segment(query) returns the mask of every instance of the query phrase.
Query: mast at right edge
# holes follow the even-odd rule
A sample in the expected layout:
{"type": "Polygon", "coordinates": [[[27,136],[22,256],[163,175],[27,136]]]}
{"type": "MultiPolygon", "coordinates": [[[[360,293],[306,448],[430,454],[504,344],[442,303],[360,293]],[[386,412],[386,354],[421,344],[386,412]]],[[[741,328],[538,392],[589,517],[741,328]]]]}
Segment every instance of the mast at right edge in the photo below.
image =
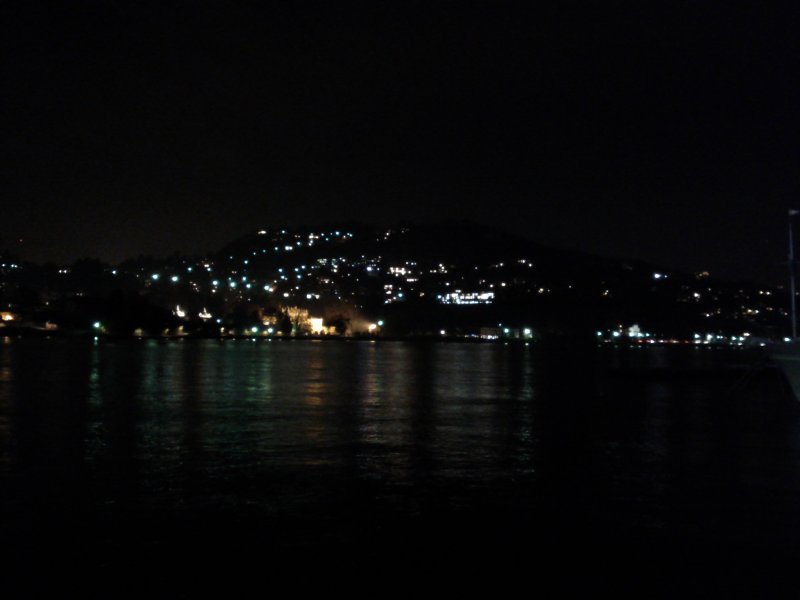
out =
{"type": "Polygon", "coordinates": [[[788,260],[790,275],[790,303],[791,325],[791,338],[794,343],[797,339],[797,327],[796,308],[795,285],[795,264],[793,234],[793,217],[800,213],[799,210],[789,209],[789,253],[788,260]]]}

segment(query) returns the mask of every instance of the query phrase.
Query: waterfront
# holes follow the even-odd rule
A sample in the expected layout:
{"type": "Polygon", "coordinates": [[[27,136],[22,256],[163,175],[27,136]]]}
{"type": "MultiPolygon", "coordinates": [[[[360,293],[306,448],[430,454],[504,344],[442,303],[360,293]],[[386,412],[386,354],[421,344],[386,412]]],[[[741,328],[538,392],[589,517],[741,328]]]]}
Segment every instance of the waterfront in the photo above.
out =
{"type": "Polygon", "coordinates": [[[46,556],[111,570],[134,565],[140,570],[187,562],[196,565],[262,560],[277,553],[289,556],[328,554],[342,560],[438,560],[443,556],[460,556],[472,562],[525,562],[528,569],[575,568],[582,571],[617,557],[641,557],[637,572],[679,585],[689,572],[755,586],[777,586],[800,546],[800,408],[757,351],[693,348],[603,349],[531,345],[382,342],[242,341],[88,341],[4,339],[0,347],[0,534],[16,563],[40,565],[46,556]]]}

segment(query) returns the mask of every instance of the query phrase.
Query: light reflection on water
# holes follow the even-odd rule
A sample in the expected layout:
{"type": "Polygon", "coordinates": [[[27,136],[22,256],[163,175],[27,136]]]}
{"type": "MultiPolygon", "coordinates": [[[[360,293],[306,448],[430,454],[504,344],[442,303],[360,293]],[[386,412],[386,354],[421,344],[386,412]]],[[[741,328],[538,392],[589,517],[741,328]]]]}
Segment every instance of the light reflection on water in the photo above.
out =
{"type": "MultiPolygon", "coordinates": [[[[260,343],[230,342],[81,344],[58,341],[21,341],[4,347],[2,365],[3,439],[11,445],[2,458],[27,468],[26,460],[50,462],[51,453],[58,454],[57,468],[89,471],[115,485],[124,480],[123,492],[170,489],[246,472],[249,479],[274,470],[298,469],[324,466],[395,486],[409,485],[421,478],[477,478],[497,476],[492,471],[512,447],[530,446],[532,439],[532,377],[528,349],[470,345],[260,343]]],[[[531,472],[522,454],[515,452],[521,472],[531,472]]],[[[103,491],[113,496],[116,488],[112,485],[103,491]]]]}
{"type": "Polygon", "coordinates": [[[731,363],[729,355],[601,352],[486,344],[337,342],[333,343],[224,341],[83,343],[75,341],[12,340],[0,346],[0,437],[1,533],[19,540],[51,535],[53,524],[69,530],[78,526],[99,544],[112,544],[122,530],[145,545],[175,542],[177,524],[214,523],[227,531],[268,531],[273,544],[341,543],[392,530],[394,536],[448,522],[454,531],[488,532],[507,540],[547,532],[553,537],[595,535],[634,530],[652,536],[678,531],[709,540],[721,534],[750,543],[772,537],[788,544],[800,529],[793,514],[800,492],[800,432],[798,412],[771,375],[764,374],[747,390],[728,396],[731,374],[709,370],[731,363]],[[699,377],[653,375],[647,369],[668,365],[706,369],[699,377]]]}

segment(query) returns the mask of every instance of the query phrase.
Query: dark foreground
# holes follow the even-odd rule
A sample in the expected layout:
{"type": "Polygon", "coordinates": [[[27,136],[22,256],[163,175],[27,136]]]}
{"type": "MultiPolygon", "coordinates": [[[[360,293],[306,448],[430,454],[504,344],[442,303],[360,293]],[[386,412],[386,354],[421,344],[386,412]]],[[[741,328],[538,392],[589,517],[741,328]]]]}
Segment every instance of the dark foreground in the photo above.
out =
{"type": "Polygon", "coordinates": [[[622,596],[793,596],[795,566],[800,558],[800,404],[789,397],[781,377],[755,353],[699,349],[612,350],[438,343],[129,342],[0,339],[0,532],[5,580],[28,591],[43,584],[110,597],[130,591],[156,596],[191,596],[215,583],[228,591],[253,580],[263,587],[291,577],[297,592],[320,585],[379,595],[399,588],[501,591],[522,584],[525,593],[611,590],[622,596]]]}

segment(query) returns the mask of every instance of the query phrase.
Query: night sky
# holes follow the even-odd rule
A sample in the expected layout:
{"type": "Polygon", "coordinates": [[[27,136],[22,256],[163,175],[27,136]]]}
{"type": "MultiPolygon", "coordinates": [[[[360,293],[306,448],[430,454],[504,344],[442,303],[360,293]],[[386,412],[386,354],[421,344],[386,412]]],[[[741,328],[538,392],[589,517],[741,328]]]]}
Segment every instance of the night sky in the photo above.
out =
{"type": "Polygon", "coordinates": [[[779,282],[785,269],[786,208],[800,205],[798,165],[800,137],[800,4],[754,4],[749,8],[691,2],[528,3],[525,9],[497,2],[285,2],[0,2],[1,236],[26,259],[64,261],[90,255],[114,262],[132,255],[209,251],[254,228],[356,220],[374,224],[466,218],[500,227],[544,243],[605,254],[635,257],[685,269],[708,269],[721,276],[779,282]]]}

